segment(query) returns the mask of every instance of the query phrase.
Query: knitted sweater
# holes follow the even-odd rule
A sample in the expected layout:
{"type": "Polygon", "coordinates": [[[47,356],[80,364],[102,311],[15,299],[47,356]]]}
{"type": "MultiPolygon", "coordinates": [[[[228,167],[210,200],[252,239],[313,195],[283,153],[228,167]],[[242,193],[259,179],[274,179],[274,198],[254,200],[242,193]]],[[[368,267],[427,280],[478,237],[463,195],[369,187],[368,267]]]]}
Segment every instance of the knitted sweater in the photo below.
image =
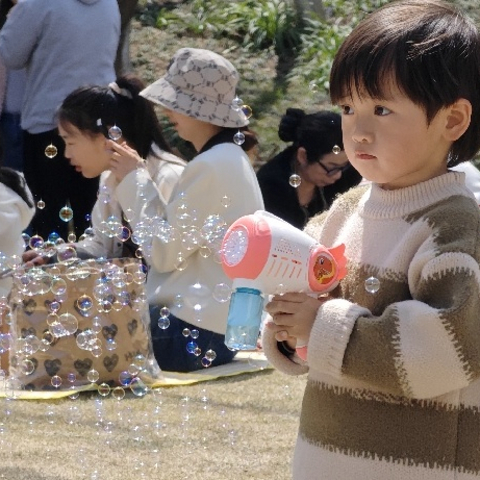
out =
{"type": "Polygon", "coordinates": [[[325,302],[319,309],[309,340],[307,362],[281,355],[269,330],[264,331],[264,348],[271,362],[286,373],[295,374],[308,373],[293,468],[295,480],[458,480],[480,478],[480,222],[480,212],[472,194],[464,187],[464,173],[450,172],[425,182],[403,189],[386,191],[376,184],[351,190],[337,200],[328,214],[313,218],[305,230],[327,247],[345,243],[349,271],[336,292],[338,298],[325,302]],[[378,279],[366,287],[365,280],[378,279]]]}

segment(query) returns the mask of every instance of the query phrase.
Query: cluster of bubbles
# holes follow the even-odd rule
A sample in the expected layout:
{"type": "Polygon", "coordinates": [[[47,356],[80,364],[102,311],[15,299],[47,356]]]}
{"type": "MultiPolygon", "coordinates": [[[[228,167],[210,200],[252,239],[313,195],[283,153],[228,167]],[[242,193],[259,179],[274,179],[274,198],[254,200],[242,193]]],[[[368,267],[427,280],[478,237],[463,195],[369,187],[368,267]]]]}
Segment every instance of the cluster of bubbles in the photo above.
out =
{"type": "MultiPolygon", "coordinates": [[[[237,112],[242,111],[247,119],[251,117],[253,112],[250,106],[244,104],[243,100],[236,95],[232,102],[232,109],[237,112]]],[[[243,132],[239,130],[234,134],[233,139],[234,143],[240,146],[245,142],[245,136],[243,132]]]]}
{"type": "MultiPolygon", "coordinates": [[[[75,249],[65,245],[63,249],[56,250],[61,264],[52,265],[47,269],[36,267],[25,270],[17,258],[10,258],[0,254],[0,269],[8,271],[12,274],[14,285],[9,301],[4,297],[0,299],[0,314],[8,325],[15,324],[14,316],[19,306],[23,305],[28,308],[29,298],[50,293],[53,299],[45,303],[47,309],[45,321],[47,327],[38,337],[35,331],[17,332],[0,334],[0,353],[10,352],[11,376],[8,381],[12,389],[21,389],[24,380],[35,371],[36,366],[33,357],[38,351],[47,352],[59,338],[74,336],[77,347],[81,350],[90,352],[93,357],[98,358],[104,353],[104,348],[110,351],[117,349],[116,340],[107,336],[103,343],[99,335],[102,331],[102,317],[112,311],[119,311],[127,306],[137,312],[145,310],[147,304],[145,294],[130,295],[129,286],[133,284],[142,285],[145,281],[145,268],[142,264],[126,267],[122,267],[103,259],[79,261],[74,255],[75,249]],[[75,291],[82,291],[81,282],[94,275],[95,279],[91,295],[80,293],[73,303],[78,316],[70,312],[61,313],[62,304],[72,293],[71,285],[75,285],[75,291]],[[78,315],[81,319],[91,319],[91,325],[80,332],[78,315]]],[[[119,383],[124,387],[128,386],[138,396],[146,393],[146,387],[139,375],[150,370],[149,364],[143,355],[136,355],[127,370],[120,374],[119,383]]],[[[95,383],[99,378],[99,373],[93,369],[87,373],[88,382],[95,383]]],[[[64,379],[54,374],[51,379],[52,387],[59,388],[62,384],[64,379]]],[[[76,381],[74,373],[67,375],[68,382],[72,384],[76,381]]],[[[105,385],[99,390],[106,391],[105,385]]]]}
{"type": "MultiPolygon", "coordinates": [[[[203,221],[199,220],[196,210],[190,206],[186,195],[181,192],[176,203],[176,211],[170,216],[169,221],[158,215],[148,216],[142,215],[142,220],[131,227],[131,223],[134,218],[134,210],[130,208],[123,211],[123,217],[112,215],[93,228],[88,227],[78,241],[88,240],[98,233],[122,243],[127,242],[136,245],[135,256],[140,259],[145,259],[149,264],[152,254],[152,246],[154,239],[164,243],[174,243],[179,246],[173,267],[180,272],[187,268],[191,252],[195,250],[202,258],[210,258],[219,265],[222,260],[222,242],[228,227],[222,215],[217,213],[208,215],[203,221]]],[[[213,287],[205,285],[199,281],[191,285],[183,295],[177,295],[173,305],[165,306],[158,320],[159,327],[165,329],[169,327],[169,307],[193,309],[196,321],[201,322],[206,305],[213,301],[224,303],[230,301],[231,289],[229,285],[221,282],[213,287]]],[[[59,262],[69,262],[77,260],[75,248],[65,242],[57,233],[53,232],[45,241],[40,235],[29,236],[24,234],[25,246],[37,251],[41,255],[50,259],[56,254],[59,262]]],[[[137,183],[137,204],[133,207],[138,211],[147,212],[148,201],[144,192],[144,185],[137,183]]],[[[26,284],[32,289],[32,296],[42,290],[35,287],[42,282],[44,271],[33,269],[31,275],[37,276],[33,282],[29,280],[26,284]]],[[[111,202],[113,192],[104,184],[99,190],[98,201],[107,204],[111,202]]],[[[74,328],[72,318],[68,317],[52,327],[54,334],[63,332],[63,322],[69,330],[74,328]]],[[[225,194],[220,200],[219,208],[229,208],[231,199],[225,194]]],[[[78,308],[91,307],[93,299],[81,299],[78,308]]],[[[86,344],[91,346],[93,355],[98,351],[95,341],[86,340],[86,344]]],[[[61,289],[63,284],[61,279],[53,279],[55,289],[61,289]]],[[[137,272],[138,279],[145,282],[146,272],[137,272]]],[[[72,233],[67,239],[70,244],[77,240],[72,233]]],[[[209,362],[205,361],[204,366],[210,366],[209,362]]],[[[104,308],[115,308],[109,307],[107,301],[104,308]]],[[[238,105],[244,105],[239,98],[238,105]]],[[[80,339],[88,335],[87,331],[80,339]]],[[[92,333],[96,325],[92,325],[92,333]]],[[[106,347],[114,348],[114,344],[106,347]]]]}

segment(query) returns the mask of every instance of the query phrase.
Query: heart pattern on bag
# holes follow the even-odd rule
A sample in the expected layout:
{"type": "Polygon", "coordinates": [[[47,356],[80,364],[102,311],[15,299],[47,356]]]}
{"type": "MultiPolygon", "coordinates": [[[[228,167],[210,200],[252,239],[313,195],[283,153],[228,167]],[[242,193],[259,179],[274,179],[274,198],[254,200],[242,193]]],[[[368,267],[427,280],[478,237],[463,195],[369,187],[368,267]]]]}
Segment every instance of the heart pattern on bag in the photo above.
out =
{"type": "Polygon", "coordinates": [[[82,360],[78,359],[74,362],[74,367],[79,374],[80,376],[85,377],[90,370],[93,364],[92,360],[88,358],[86,358],[82,360]]]}
{"type": "Polygon", "coordinates": [[[27,315],[32,315],[34,312],[37,306],[37,304],[34,299],[23,300],[23,309],[27,315]]]}
{"type": "Polygon", "coordinates": [[[31,327],[29,328],[22,328],[21,331],[21,337],[24,338],[25,338],[30,335],[35,335],[36,337],[36,332],[35,328],[31,327]]]}
{"type": "Polygon", "coordinates": [[[44,362],[44,366],[46,371],[48,375],[52,377],[56,375],[59,371],[61,367],[61,362],[58,358],[53,360],[45,360],[44,362]]]}
{"type": "Polygon", "coordinates": [[[113,324],[109,326],[104,326],[102,329],[102,333],[105,339],[108,340],[113,340],[117,334],[118,333],[118,329],[117,325],[113,324]]]}
{"type": "Polygon", "coordinates": [[[106,369],[108,372],[112,372],[118,363],[119,359],[118,355],[114,354],[111,356],[106,356],[103,360],[103,364],[106,369]]]}
{"type": "Polygon", "coordinates": [[[133,336],[135,333],[138,327],[138,321],[135,319],[131,320],[133,321],[128,322],[127,326],[130,336],[133,336]]]}

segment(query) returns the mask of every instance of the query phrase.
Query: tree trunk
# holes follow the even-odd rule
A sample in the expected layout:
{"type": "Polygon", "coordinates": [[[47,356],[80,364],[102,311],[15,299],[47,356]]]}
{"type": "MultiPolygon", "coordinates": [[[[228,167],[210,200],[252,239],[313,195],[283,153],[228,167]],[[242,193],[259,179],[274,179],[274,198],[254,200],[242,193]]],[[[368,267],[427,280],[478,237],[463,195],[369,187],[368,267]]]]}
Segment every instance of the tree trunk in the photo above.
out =
{"type": "Polygon", "coordinates": [[[132,70],[130,59],[129,39],[131,24],[131,19],[133,18],[139,0],[117,0],[119,6],[121,18],[121,30],[120,39],[115,62],[115,68],[117,76],[124,74],[132,70]]]}

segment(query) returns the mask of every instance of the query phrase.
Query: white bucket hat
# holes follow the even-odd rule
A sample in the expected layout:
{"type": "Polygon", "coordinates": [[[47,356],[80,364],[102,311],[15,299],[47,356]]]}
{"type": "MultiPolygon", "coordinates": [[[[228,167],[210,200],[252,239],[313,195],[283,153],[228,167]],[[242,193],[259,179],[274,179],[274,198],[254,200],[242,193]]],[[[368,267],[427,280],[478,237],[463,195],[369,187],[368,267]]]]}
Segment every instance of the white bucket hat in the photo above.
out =
{"type": "Polygon", "coordinates": [[[235,97],[235,88],[238,82],[239,74],[233,65],[223,57],[209,50],[189,48],[182,48],[176,52],[171,61],[166,74],[161,78],[140,92],[143,97],[168,109],[218,126],[236,128],[248,125],[249,121],[240,107],[234,108],[232,102],[235,97]]]}

